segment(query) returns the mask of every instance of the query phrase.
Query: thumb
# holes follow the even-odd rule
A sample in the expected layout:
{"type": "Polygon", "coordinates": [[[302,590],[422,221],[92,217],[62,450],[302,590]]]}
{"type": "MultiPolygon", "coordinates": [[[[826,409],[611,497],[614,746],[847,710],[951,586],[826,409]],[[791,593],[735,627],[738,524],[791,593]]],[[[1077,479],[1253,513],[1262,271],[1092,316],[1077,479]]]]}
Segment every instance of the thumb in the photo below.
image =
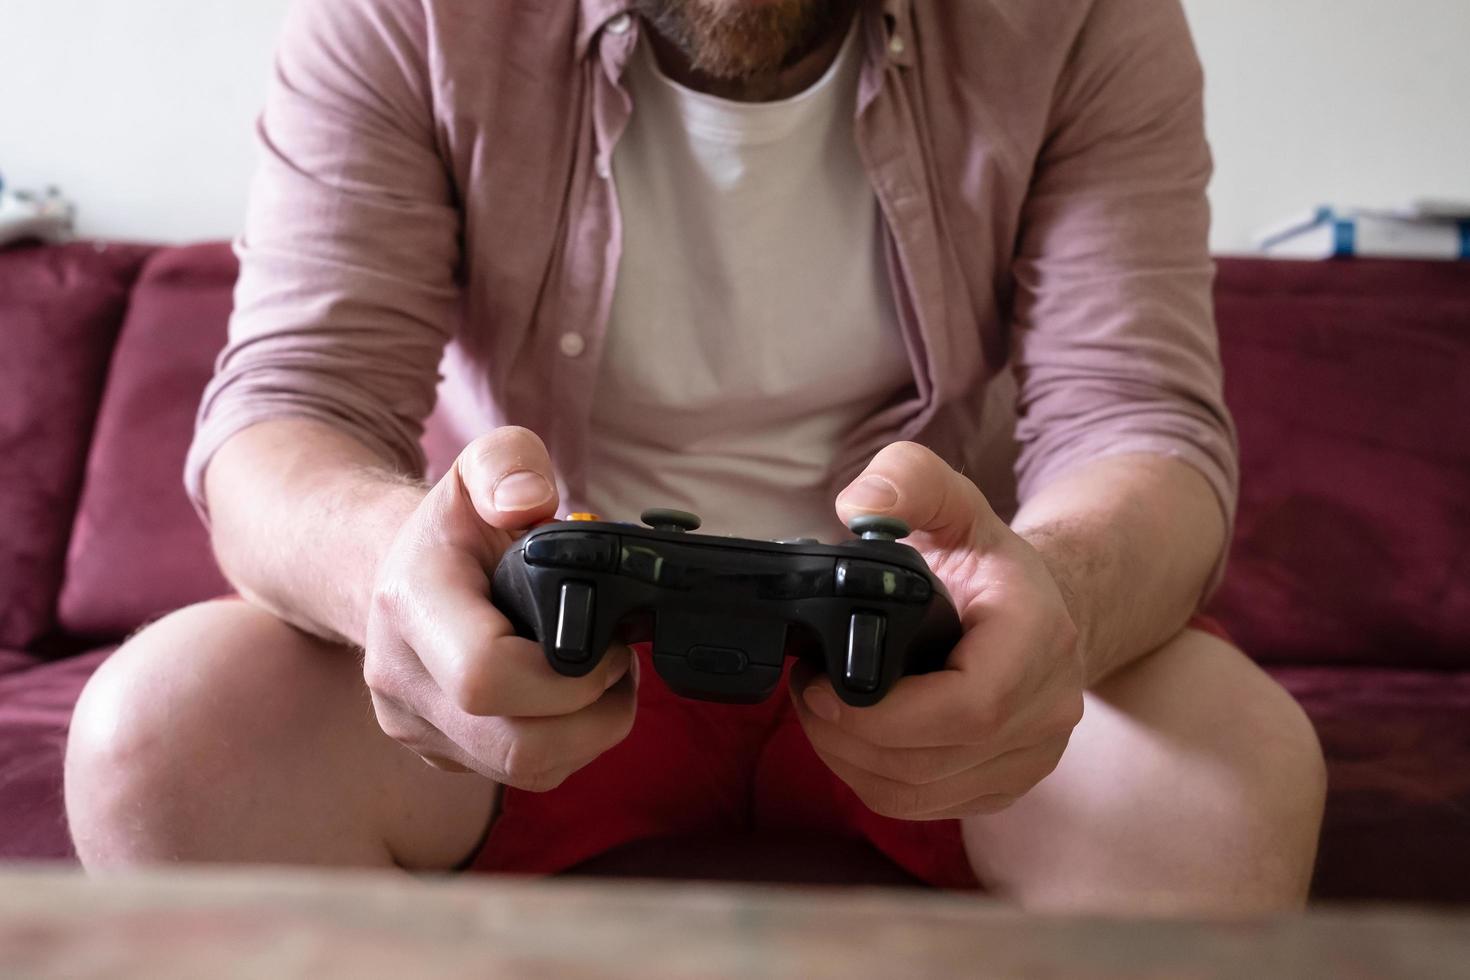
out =
{"type": "Polygon", "coordinates": [[[555,516],[559,503],[554,472],[548,451],[540,438],[528,429],[511,426],[497,429],[471,443],[460,455],[444,482],[484,525],[508,532],[525,529],[555,516]]]}
{"type": "Polygon", "coordinates": [[[894,443],[878,453],[861,475],[844,490],[837,499],[837,512],[844,525],[859,515],[879,515],[895,517],[908,524],[927,546],[944,549],[975,546],[988,551],[1006,528],[979,489],[930,450],[916,443],[894,443]]]}

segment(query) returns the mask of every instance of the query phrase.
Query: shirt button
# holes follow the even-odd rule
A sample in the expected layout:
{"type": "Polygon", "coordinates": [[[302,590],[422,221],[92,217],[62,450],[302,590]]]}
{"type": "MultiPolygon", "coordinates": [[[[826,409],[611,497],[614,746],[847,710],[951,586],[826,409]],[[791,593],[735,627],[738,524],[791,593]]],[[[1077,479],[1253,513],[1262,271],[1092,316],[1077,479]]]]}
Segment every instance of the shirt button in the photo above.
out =
{"type": "Polygon", "coordinates": [[[563,335],[560,341],[560,349],[563,355],[569,358],[577,358],[585,353],[587,344],[585,338],[577,333],[570,332],[563,335]]]}
{"type": "Polygon", "coordinates": [[[896,57],[902,56],[907,48],[902,36],[894,35],[889,42],[889,50],[892,55],[896,57]]]}
{"type": "Polygon", "coordinates": [[[611,178],[612,174],[612,168],[607,158],[603,156],[599,156],[596,161],[595,167],[597,175],[602,179],[606,180],[611,178]]]}
{"type": "Polygon", "coordinates": [[[627,13],[621,13],[608,22],[607,28],[610,33],[617,35],[621,35],[627,33],[632,25],[632,17],[627,13]]]}

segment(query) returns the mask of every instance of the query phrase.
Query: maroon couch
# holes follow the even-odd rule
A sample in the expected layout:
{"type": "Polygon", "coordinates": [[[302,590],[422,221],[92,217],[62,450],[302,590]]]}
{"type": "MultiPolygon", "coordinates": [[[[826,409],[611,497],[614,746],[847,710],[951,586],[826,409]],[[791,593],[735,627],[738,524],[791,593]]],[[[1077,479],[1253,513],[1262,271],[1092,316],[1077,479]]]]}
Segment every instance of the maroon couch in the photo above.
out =
{"type": "MultiPolygon", "coordinates": [[[[1223,262],[1218,302],[1231,402],[1239,420],[1244,454],[1244,491],[1231,571],[1214,609],[1240,642],[1299,697],[1320,730],[1332,772],[1317,886],[1319,898],[1470,901],[1470,267],[1411,263],[1300,264],[1231,260],[1223,262]]],[[[127,632],[172,609],[226,589],[180,486],[180,468],[195,405],[224,334],[236,264],[223,245],[168,249],[83,245],[0,250],[0,858],[70,859],[60,795],[62,751],[71,705],[89,674],[127,632]]]]}

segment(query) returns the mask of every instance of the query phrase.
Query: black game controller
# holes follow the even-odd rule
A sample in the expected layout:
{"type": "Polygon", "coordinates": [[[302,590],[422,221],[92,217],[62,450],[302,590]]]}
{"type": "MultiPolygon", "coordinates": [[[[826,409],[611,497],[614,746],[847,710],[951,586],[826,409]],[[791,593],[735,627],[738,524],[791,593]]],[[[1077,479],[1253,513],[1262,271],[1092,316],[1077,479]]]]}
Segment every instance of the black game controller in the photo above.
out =
{"type": "Polygon", "coordinates": [[[773,542],[692,534],[701,524],[693,514],[655,509],[642,515],[646,527],[586,517],[536,527],[507,551],[493,577],[491,598],[521,636],[541,641],[550,665],[563,676],[584,676],[598,664],[610,644],[652,641],[655,668],[672,690],[686,698],[751,704],[767,699],[779,684],[785,656],[795,656],[828,673],[840,698],[858,708],[878,703],[901,676],[940,669],[962,633],[950,596],[916,550],[897,541],[911,532],[902,521],[878,516],[858,517],[850,527],[861,538],[830,546],[809,539],[773,542]]]}

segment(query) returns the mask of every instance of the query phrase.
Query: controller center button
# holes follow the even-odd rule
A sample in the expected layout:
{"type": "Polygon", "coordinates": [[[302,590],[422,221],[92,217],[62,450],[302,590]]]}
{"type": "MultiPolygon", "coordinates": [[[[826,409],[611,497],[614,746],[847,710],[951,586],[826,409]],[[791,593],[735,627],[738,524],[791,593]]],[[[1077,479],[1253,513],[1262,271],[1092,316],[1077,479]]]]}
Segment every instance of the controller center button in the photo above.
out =
{"type": "Polygon", "coordinates": [[[558,657],[569,661],[584,662],[592,656],[591,642],[594,618],[594,591],[591,585],[579,582],[566,582],[561,585],[555,637],[555,652],[558,657]]]}
{"type": "Polygon", "coordinates": [[[528,565],[579,570],[599,571],[612,570],[614,566],[615,539],[607,536],[582,532],[540,534],[528,540],[524,549],[524,559],[528,565]]]}
{"type": "Polygon", "coordinates": [[[879,688],[886,632],[886,618],[880,614],[859,612],[853,614],[850,621],[846,661],[844,675],[846,685],[852,690],[870,694],[879,688]]]}
{"type": "Polygon", "coordinates": [[[892,565],[844,558],[836,563],[836,595],[840,597],[879,601],[892,601],[910,604],[920,604],[928,602],[932,594],[932,587],[925,577],[914,572],[892,565]]]}
{"type": "Polygon", "coordinates": [[[736,675],[744,673],[749,665],[749,659],[744,651],[736,649],[705,646],[695,646],[690,649],[685,659],[689,667],[702,673],[722,675],[736,675]]]}

